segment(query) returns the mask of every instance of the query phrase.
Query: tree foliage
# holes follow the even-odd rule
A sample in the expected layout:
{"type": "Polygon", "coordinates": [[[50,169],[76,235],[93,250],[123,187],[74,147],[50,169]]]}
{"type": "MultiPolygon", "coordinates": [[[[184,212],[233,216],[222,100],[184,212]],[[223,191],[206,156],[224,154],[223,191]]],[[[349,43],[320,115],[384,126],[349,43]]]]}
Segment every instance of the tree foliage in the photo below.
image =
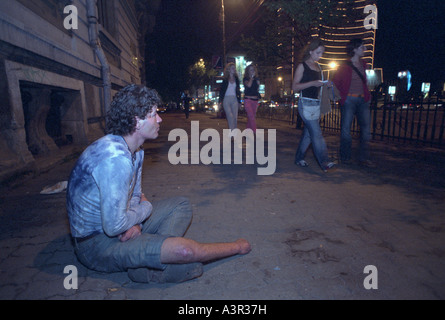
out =
{"type": "Polygon", "coordinates": [[[192,65],[188,69],[188,81],[187,85],[189,89],[193,91],[204,86],[205,85],[211,82],[212,77],[216,76],[216,71],[210,67],[210,63],[206,62],[201,58],[199,61],[192,65]]]}
{"type": "Polygon", "coordinates": [[[278,65],[284,62],[290,63],[291,59],[291,53],[289,48],[292,44],[292,28],[286,20],[281,17],[277,17],[273,12],[267,12],[262,18],[262,24],[264,27],[258,31],[256,37],[246,37],[242,34],[240,44],[246,52],[246,59],[252,61],[259,65],[278,65]]]}

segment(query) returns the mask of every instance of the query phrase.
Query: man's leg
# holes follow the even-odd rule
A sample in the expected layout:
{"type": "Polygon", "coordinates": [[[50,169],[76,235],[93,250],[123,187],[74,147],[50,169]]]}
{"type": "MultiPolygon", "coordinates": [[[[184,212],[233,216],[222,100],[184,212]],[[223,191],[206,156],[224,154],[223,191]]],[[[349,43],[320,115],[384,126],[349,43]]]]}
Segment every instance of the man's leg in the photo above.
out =
{"type": "Polygon", "coordinates": [[[190,203],[188,199],[184,197],[177,197],[173,198],[170,198],[159,201],[153,203],[153,208],[152,213],[148,219],[143,225],[142,229],[142,233],[156,234],[174,237],[180,237],[184,235],[190,224],[192,219],[192,211],[190,203]]]}
{"type": "Polygon", "coordinates": [[[153,203],[153,208],[152,213],[148,220],[144,223],[141,236],[155,235],[167,237],[160,243],[157,239],[153,243],[156,254],[156,259],[152,259],[160,262],[161,269],[151,268],[148,266],[136,268],[128,268],[128,275],[130,279],[136,282],[180,282],[192,279],[198,277],[202,274],[202,267],[201,263],[169,265],[161,262],[161,255],[163,242],[170,237],[182,237],[190,225],[192,217],[192,210],[188,199],[183,197],[177,197],[163,200],[153,203]]]}
{"type": "Polygon", "coordinates": [[[361,103],[357,106],[357,118],[358,124],[360,128],[360,146],[359,161],[364,162],[368,161],[370,158],[369,146],[369,142],[371,137],[370,126],[370,113],[369,102],[366,102],[362,99],[361,103]]]}
{"type": "Polygon", "coordinates": [[[128,272],[130,279],[136,282],[152,282],[163,283],[168,282],[172,283],[187,281],[198,277],[202,275],[202,263],[227,257],[239,254],[247,254],[251,249],[250,245],[246,240],[242,239],[233,242],[225,243],[200,243],[190,239],[177,237],[175,238],[167,238],[163,243],[161,249],[161,263],[166,264],[166,268],[162,271],[145,268],[129,269],[128,272]]]}
{"type": "Polygon", "coordinates": [[[355,103],[353,97],[348,97],[345,102],[341,107],[341,129],[340,152],[340,157],[342,161],[351,161],[352,146],[351,125],[352,127],[353,118],[355,114],[355,103]]]}
{"type": "Polygon", "coordinates": [[[187,198],[173,198],[153,204],[153,211],[152,215],[144,225],[143,229],[143,233],[155,233],[160,236],[170,236],[162,242],[162,246],[156,250],[160,255],[159,261],[164,267],[163,271],[144,268],[132,268],[128,269],[128,275],[133,281],[140,282],[180,282],[192,279],[198,277],[202,274],[202,262],[209,261],[238,254],[244,254],[250,252],[250,244],[244,240],[239,240],[229,243],[202,244],[190,239],[182,238],[190,223],[191,219],[191,208],[187,198]]]}
{"type": "Polygon", "coordinates": [[[177,237],[175,238],[169,238],[164,241],[161,248],[161,262],[166,264],[179,263],[206,262],[223,258],[239,254],[247,254],[251,249],[250,245],[245,239],[239,239],[233,242],[221,243],[200,243],[190,239],[177,237]]]}

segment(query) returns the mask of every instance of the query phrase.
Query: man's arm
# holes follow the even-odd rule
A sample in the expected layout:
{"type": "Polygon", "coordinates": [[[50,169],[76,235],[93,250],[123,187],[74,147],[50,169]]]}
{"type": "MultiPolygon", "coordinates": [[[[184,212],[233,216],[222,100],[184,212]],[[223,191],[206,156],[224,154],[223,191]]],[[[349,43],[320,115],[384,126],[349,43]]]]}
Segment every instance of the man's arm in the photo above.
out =
{"type": "MultiPolygon", "coordinates": [[[[149,215],[150,211],[129,207],[130,188],[132,180],[132,165],[130,160],[123,158],[113,157],[115,158],[105,159],[101,164],[97,166],[93,173],[93,176],[100,190],[100,207],[102,219],[102,224],[104,232],[110,236],[117,236],[125,232],[134,226],[143,222],[149,215]]],[[[150,206],[149,202],[145,202],[150,206]]]]}
{"type": "Polygon", "coordinates": [[[140,166],[138,167],[135,186],[133,192],[131,196],[130,205],[130,210],[134,210],[139,215],[145,215],[148,217],[149,214],[151,214],[152,207],[150,202],[148,201],[146,197],[142,198],[143,194],[142,189],[142,166],[144,158],[144,154],[142,150],[137,154],[138,160],[137,158],[136,165],[140,166]]]}
{"type": "MultiPolygon", "coordinates": [[[[131,228],[120,235],[118,236],[120,241],[123,242],[133,239],[141,235],[142,231],[141,228],[141,224],[140,226],[139,224],[132,227],[131,228]]],[[[148,200],[143,193],[142,193],[140,197],[140,201],[147,201],[148,203],[148,200]]]]}

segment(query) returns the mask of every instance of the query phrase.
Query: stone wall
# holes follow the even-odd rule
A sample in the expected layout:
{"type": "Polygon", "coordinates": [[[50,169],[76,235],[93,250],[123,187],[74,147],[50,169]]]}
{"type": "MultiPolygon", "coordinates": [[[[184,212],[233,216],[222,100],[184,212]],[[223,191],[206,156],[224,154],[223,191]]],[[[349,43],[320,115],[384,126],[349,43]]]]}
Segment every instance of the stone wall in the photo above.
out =
{"type": "MultiPolygon", "coordinates": [[[[37,159],[58,154],[61,148],[71,145],[85,146],[103,134],[106,96],[102,64],[90,43],[90,21],[87,16],[87,0],[74,0],[66,3],[76,6],[78,14],[78,29],[64,29],[63,19],[68,16],[63,11],[62,2],[54,0],[10,0],[0,2],[0,154],[0,181],[23,171],[32,170],[37,159]]],[[[108,62],[111,82],[111,95],[122,87],[130,83],[140,83],[140,56],[138,44],[138,28],[136,14],[132,1],[109,0],[100,2],[106,5],[107,11],[96,6],[96,17],[112,16],[104,27],[99,20],[94,28],[108,62]]]]}

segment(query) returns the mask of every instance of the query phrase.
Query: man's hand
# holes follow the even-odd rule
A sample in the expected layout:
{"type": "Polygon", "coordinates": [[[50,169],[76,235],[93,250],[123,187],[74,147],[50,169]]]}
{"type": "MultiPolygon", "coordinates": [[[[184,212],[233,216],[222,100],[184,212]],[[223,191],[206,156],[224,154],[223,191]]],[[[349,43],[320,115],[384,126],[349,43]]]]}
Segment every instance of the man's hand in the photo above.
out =
{"type": "Polygon", "coordinates": [[[141,227],[138,225],[136,225],[132,227],[125,232],[119,235],[118,238],[121,242],[124,242],[128,240],[133,239],[141,235],[141,227]]]}
{"type": "Polygon", "coordinates": [[[145,196],[143,192],[141,195],[141,202],[144,201],[148,201],[148,200],[145,196]]]}

